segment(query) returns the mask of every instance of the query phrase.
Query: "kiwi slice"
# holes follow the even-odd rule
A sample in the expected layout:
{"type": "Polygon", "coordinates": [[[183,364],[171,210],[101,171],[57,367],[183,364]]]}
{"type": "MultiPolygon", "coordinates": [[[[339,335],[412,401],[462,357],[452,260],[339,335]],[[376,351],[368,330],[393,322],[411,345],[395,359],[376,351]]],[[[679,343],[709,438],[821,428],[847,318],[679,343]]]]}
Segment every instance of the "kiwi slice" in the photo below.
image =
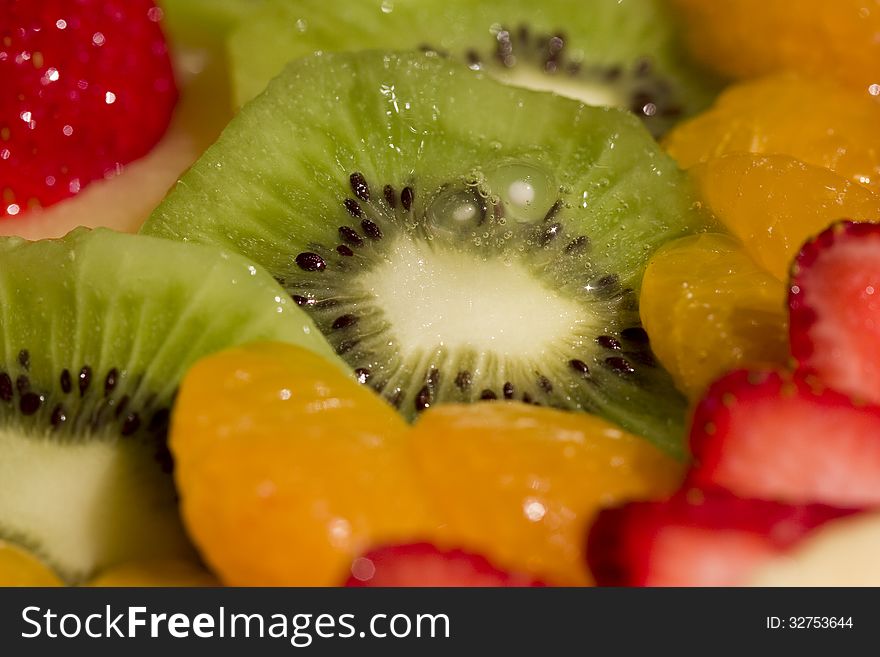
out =
{"type": "Polygon", "coordinates": [[[660,136],[679,120],[704,108],[718,90],[718,83],[697,71],[680,51],[672,17],[661,0],[591,0],[577,4],[564,0],[369,0],[334,4],[321,0],[266,0],[262,8],[240,24],[228,42],[235,99],[241,104],[258,94],[287,61],[317,52],[375,49],[391,50],[424,49],[452,57],[508,83],[540,90],[550,90],[588,103],[630,109],[642,119],[655,136],[660,136]]]}
{"type": "Polygon", "coordinates": [[[152,214],[143,228],[145,233],[238,249],[267,268],[305,310],[362,383],[373,387],[409,418],[436,403],[508,399],[595,412],[680,454],[685,402],[651,352],[639,320],[638,291],[646,261],[662,242],[703,228],[706,221],[683,175],[632,114],[501,84],[482,73],[433,54],[364,52],[318,55],[293,62],[260,97],[248,104],[152,214]]]}
{"type": "Polygon", "coordinates": [[[197,358],[227,346],[260,339],[286,340],[335,357],[313,325],[267,274],[240,256],[205,247],[97,230],[78,229],[62,239],[28,242],[19,238],[0,238],[0,538],[24,545],[51,565],[69,582],[81,582],[97,570],[121,561],[186,554],[191,550],[179,522],[165,434],[172,400],[183,373],[197,358]]]}

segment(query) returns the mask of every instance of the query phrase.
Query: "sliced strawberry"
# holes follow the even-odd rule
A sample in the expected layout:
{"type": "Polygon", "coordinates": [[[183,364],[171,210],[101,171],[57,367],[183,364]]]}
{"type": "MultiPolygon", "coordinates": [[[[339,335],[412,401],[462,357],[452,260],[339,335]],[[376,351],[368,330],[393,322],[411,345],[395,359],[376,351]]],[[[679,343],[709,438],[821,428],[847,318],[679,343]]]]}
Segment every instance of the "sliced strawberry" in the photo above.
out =
{"type": "Polygon", "coordinates": [[[147,153],[167,129],[177,94],[168,48],[158,23],[162,13],[151,0],[0,0],[0,78],[3,88],[0,94],[0,217],[18,215],[35,206],[47,206],[80,191],[91,181],[116,174],[125,164],[147,153]]]}
{"type": "Polygon", "coordinates": [[[742,499],[722,490],[706,491],[694,488],[684,490],[666,502],[637,502],[600,512],[588,535],[587,560],[597,584],[604,586],[734,586],[744,584],[755,569],[786,550],[815,528],[830,520],[852,514],[853,510],[839,509],[821,505],[793,506],[768,501],[742,499]]]}
{"type": "Polygon", "coordinates": [[[846,507],[868,507],[880,505],[880,406],[856,406],[843,394],[821,387],[812,377],[774,372],[736,371],[725,376],[710,387],[694,414],[690,439],[695,466],[689,475],[689,482],[701,487],[722,487],[741,496],[792,503],[820,503],[846,507]]]}
{"type": "Polygon", "coordinates": [[[804,246],[794,262],[789,296],[791,349],[800,369],[815,374],[829,386],[858,399],[880,404],[880,225],[863,223],[841,222],[827,230],[804,246]]]}
{"type": "Polygon", "coordinates": [[[441,550],[428,543],[411,544],[386,547],[374,550],[357,559],[352,563],[351,576],[345,584],[349,587],[536,587],[544,585],[526,576],[504,572],[496,568],[481,556],[459,550],[441,550]]]}

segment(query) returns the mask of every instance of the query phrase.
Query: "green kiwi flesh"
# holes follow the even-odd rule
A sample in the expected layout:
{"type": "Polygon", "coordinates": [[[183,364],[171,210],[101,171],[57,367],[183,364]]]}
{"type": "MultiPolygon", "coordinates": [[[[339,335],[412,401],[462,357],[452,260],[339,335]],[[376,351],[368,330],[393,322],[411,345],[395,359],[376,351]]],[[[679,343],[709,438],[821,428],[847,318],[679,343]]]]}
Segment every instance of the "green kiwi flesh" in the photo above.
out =
{"type": "Polygon", "coordinates": [[[334,4],[321,0],[267,0],[261,9],[242,21],[230,38],[229,49],[235,101],[241,104],[258,94],[287,61],[318,52],[376,49],[389,50],[430,49],[486,71],[505,82],[538,90],[550,90],[591,104],[611,105],[634,111],[657,137],[681,119],[704,108],[718,89],[718,84],[694,68],[679,50],[674,21],[663,2],[656,0],[592,0],[576,3],[565,0],[366,0],[334,4]]]}
{"type": "Polygon", "coordinates": [[[15,237],[0,240],[0,537],[32,549],[70,583],[80,582],[106,566],[126,560],[188,554],[191,549],[180,524],[165,438],[172,399],[185,370],[199,357],[231,345],[257,340],[285,340],[335,358],[318,331],[270,276],[240,256],[205,247],[107,231],[78,229],[62,239],[28,242],[15,237]]]}
{"type": "Polygon", "coordinates": [[[163,27],[171,38],[178,43],[183,43],[189,46],[219,46],[227,35],[240,23],[253,14],[262,6],[263,0],[158,0],[158,4],[163,12],[163,27]]]}
{"type": "Polygon", "coordinates": [[[432,54],[366,52],[315,56],[295,61],[256,99],[246,106],[147,220],[144,233],[239,250],[268,269],[310,316],[362,382],[373,387],[409,418],[436,403],[511,399],[597,413],[680,454],[685,402],[651,354],[638,314],[638,291],[647,259],[664,241],[702,229],[706,221],[683,174],[632,114],[504,85],[479,72],[432,54]]]}

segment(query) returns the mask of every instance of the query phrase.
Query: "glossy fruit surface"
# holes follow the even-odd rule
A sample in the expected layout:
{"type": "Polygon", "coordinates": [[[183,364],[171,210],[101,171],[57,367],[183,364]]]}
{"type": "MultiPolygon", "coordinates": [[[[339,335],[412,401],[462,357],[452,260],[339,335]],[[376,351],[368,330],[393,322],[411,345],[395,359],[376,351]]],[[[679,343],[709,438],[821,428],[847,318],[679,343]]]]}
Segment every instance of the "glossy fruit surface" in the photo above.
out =
{"type": "Polygon", "coordinates": [[[791,341],[793,354],[801,369],[818,377],[824,382],[857,400],[880,404],[880,273],[880,225],[844,222],[827,230],[804,246],[793,266],[789,300],[791,315],[791,341]]]}
{"type": "Polygon", "coordinates": [[[707,233],[671,242],[654,255],[646,270],[640,300],[641,320],[650,337],[653,352],[673,376],[677,385],[693,399],[699,396],[710,382],[728,370],[747,365],[768,364],[784,365],[789,357],[784,284],[756,264],[737,240],[723,234],[707,233]]]}
{"type": "Polygon", "coordinates": [[[826,388],[817,378],[772,371],[754,371],[738,370],[714,383],[695,411],[690,442],[696,465],[689,474],[689,480],[699,487],[721,487],[740,496],[798,504],[821,503],[839,507],[880,507],[880,407],[868,405],[855,406],[847,396],[826,388]]]}
{"type": "Polygon", "coordinates": [[[343,579],[353,558],[375,545],[421,538],[430,527],[404,444],[407,426],[400,416],[374,393],[319,356],[286,344],[255,344],[208,357],[193,367],[182,384],[173,418],[170,438],[185,523],[203,557],[226,585],[334,585],[343,579]]]}
{"type": "Polygon", "coordinates": [[[712,159],[691,169],[704,201],[728,230],[738,237],[758,264],[782,281],[786,281],[791,263],[801,246],[806,240],[840,219],[849,218],[859,221],[871,221],[880,217],[880,197],[866,188],[824,168],[806,164],[788,156],[734,153],[712,159]]]}
{"type": "Polygon", "coordinates": [[[810,73],[837,77],[861,93],[878,95],[880,88],[872,89],[880,80],[876,63],[880,58],[880,41],[876,37],[880,29],[880,2],[876,0],[800,0],[796,2],[757,0],[674,0],[672,4],[678,9],[684,21],[682,33],[695,56],[709,69],[736,78],[752,77],[770,72],[791,69],[810,73]]]}
{"type": "Polygon", "coordinates": [[[412,431],[411,438],[421,481],[444,524],[439,529],[439,542],[483,554],[499,567],[531,574],[551,584],[586,584],[591,580],[583,561],[583,534],[598,509],[628,499],[653,499],[669,494],[680,482],[682,467],[654,447],[594,416],[553,410],[512,402],[490,402],[471,405],[447,405],[431,409],[421,416],[412,431]]]}
{"type": "Polygon", "coordinates": [[[664,145],[682,167],[688,168],[698,163],[727,153],[740,152],[788,155],[807,164],[828,168],[851,181],[862,184],[875,192],[880,191],[880,110],[880,104],[833,81],[809,76],[786,73],[738,83],[731,86],[718,98],[712,108],[676,128],[664,141],[664,145]]]}
{"type": "Polygon", "coordinates": [[[158,24],[162,13],[151,0],[46,0],[38,3],[25,0],[1,0],[0,5],[0,77],[5,83],[0,103],[0,217],[15,217],[34,207],[47,206],[78,193],[91,182],[118,174],[125,164],[147,153],[167,129],[178,94],[167,45],[158,24]]]}

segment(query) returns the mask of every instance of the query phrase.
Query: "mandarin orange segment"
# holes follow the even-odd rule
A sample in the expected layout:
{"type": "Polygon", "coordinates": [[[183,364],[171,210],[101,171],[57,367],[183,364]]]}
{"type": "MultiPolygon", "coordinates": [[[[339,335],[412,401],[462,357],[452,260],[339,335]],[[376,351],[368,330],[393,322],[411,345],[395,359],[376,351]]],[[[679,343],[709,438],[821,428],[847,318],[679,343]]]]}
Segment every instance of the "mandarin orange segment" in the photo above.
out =
{"type": "Polygon", "coordinates": [[[779,0],[672,0],[683,20],[682,32],[692,53],[704,66],[721,74],[736,78],[755,77],[766,73],[788,69],[837,77],[861,93],[869,93],[872,85],[880,83],[880,38],[880,0],[800,0],[796,2],[779,0]]]}
{"type": "Polygon", "coordinates": [[[120,564],[104,571],[87,584],[91,587],[216,587],[221,584],[214,576],[197,563],[178,559],[166,559],[164,560],[150,560],[120,564]]]}
{"type": "Polygon", "coordinates": [[[851,181],[863,184],[877,193],[880,189],[880,105],[834,82],[792,74],[779,74],[772,77],[741,83],[730,88],[719,98],[711,109],[677,127],[665,140],[666,150],[685,168],[725,153],[742,152],[789,155],[806,163],[828,168],[851,181]]]}
{"type": "Polygon", "coordinates": [[[62,586],[63,584],[59,577],[46,565],[34,555],[19,546],[0,540],[0,587],[49,587],[62,586]]]}
{"type": "Polygon", "coordinates": [[[643,325],[651,339],[652,350],[673,377],[678,387],[692,399],[698,398],[712,381],[729,370],[744,366],[766,364],[784,366],[789,359],[785,285],[755,263],[739,242],[729,236],[718,234],[702,234],[677,240],[661,248],[649,263],[644,276],[640,299],[640,312],[643,325]]]}
{"type": "Polygon", "coordinates": [[[176,460],[176,475],[185,523],[208,564],[224,583],[232,585],[332,585],[346,579],[351,559],[376,544],[411,541],[425,534],[429,523],[404,446],[407,424],[380,398],[319,356],[287,344],[260,344],[234,349],[208,358],[196,364],[183,381],[172,421],[170,444],[176,460]]]}
{"type": "Polygon", "coordinates": [[[412,447],[423,484],[444,523],[436,539],[439,543],[481,553],[502,568],[528,573],[552,584],[581,585],[592,582],[583,555],[585,534],[597,510],[624,500],[662,497],[672,492],[679,483],[683,467],[649,444],[594,416],[548,409],[512,402],[491,402],[471,405],[450,405],[431,408],[419,418],[411,433],[412,447]]]}
{"type": "Polygon", "coordinates": [[[780,280],[786,280],[792,259],[805,241],[838,220],[845,218],[861,221],[880,221],[880,197],[861,185],[852,182],[825,168],[809,165],[784,155],[759,155],[735,153],[712,159],[691,169],[703,200],[728,230],[738,237],[756,262],[780,280]]]}

